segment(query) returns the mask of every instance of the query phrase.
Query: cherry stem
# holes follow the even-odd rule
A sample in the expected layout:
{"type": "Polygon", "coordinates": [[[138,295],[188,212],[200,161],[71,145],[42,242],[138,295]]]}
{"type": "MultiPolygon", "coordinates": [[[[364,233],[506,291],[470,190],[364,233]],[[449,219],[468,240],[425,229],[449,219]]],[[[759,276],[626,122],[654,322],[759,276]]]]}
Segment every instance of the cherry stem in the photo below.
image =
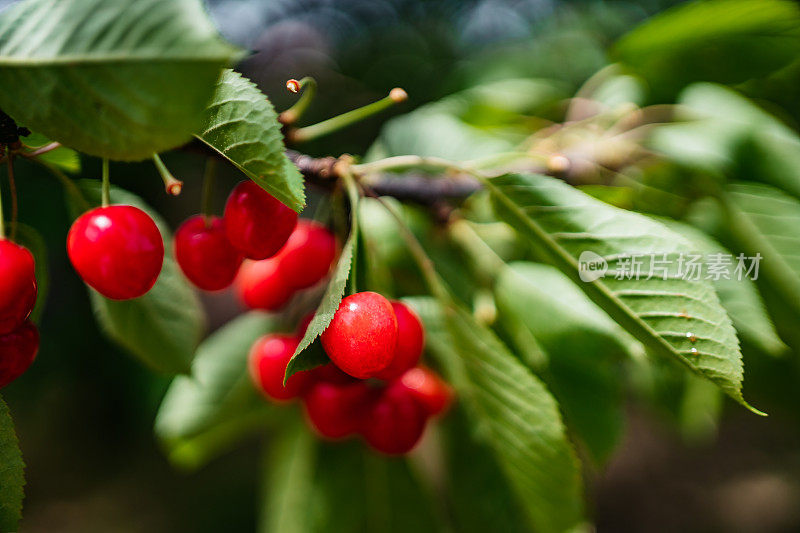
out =
{"type": "Polygon", "coordinates": [[[298,81],[294,79],[288,80],[286,85],[288,90],[294,93],[303,92],[297,101],[289,108],[282,112],[279,116],[279,120],[282,124],[287,125],[294,124],[305,112],[316,94],[317,86],[316,80],[312,77],[307,76],[298,81]]]}
{"type": "Polygon", "coordinates": [[[451,302],[450,296],[445,286],[443,281],[436,271],[434,264],[414,234],[410,230],[401,216],[394,208],[394,207],[377,195],[371,195],[383,206],[396,222],[400,230],[401,237],[405,242],[414,259],[421,271],[428,287],[433,295],[443,302],[451,302]]]}
{"type": "Polygon", "coordinates": [[[34,149],[33,151],[21,153],[22,157],[31,158],[42,155],[49,152],[61,147],[62,145],[57,142],[53,142],[38,148],[34,149]]]}
{"type": "Polygon", "coordinates": [[[159,155],[154,153],[152,156],[154,163],[162,178],[167,194],[172,196],[176,196],[180,194],[183,186],[183,182],[175,178],[160,158],[159,155]]]}
{"type": "Polygon", "coordinates": [[[13,155],[10,151],[7,157],[8,178],[11,197],[11,239],[12,241],[16,238],[16,233],[18,214],[18,204],[13,161],[13,155]]]}
{"type": "Polygon", "coordinates": [[[108,207],[110,204],[110,187],[109,166],[109,162],[108,158],[102,158],[102,177],[101,200],[103,207],[108,207]]]}
{"type": "Polygon", "coordinates": [[[407,99],[407,94],[403,89],[395,88],[385,97],[377,101],[367,105],[331,118],[313,125],[297,129],[289,132],[287,136],[289,141],[296,142],[306,142],[337,131],[355,123],[363,120],[407,99]]]}
{"type": "Polygon", "coordinates": [[[216,175],[217,161],[215,158],[211,157],[206,160],[204,176],[201,205],[202,212],[207,226],[209,227],[213,213],[213,192],[216,175]]]}

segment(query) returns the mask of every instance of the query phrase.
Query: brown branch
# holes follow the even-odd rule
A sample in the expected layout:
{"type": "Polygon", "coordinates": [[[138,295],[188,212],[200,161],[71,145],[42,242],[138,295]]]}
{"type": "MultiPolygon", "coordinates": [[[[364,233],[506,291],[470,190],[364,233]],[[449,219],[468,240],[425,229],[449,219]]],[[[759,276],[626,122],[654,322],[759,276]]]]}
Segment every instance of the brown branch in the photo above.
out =
{"type": "MultiPolygon", "coordinates": [[[[437,206],[445,202],[462,200],[481,188],[480,182],[470,176],[460,175],[436,178],[417,173],[407,174],[385,174],[369,182],[369,190],[380,196],[391,196],[403,201],[429,206],[437,206]]],[[[339,177],[335,168],[341,159],[331,156],[316,158],[288,148],[286,155],[297,167],[307,182],[329,190],[334,187],[339,177]]],[[[185,151],[199,153],[225,160],[223,156],[200,141],[194,140],[181,148],[185,151]]]]}
{"type": "MultiPolygon", "coordinates": [[[[481,185],[476,179],[469,176],[461,175],[450,177],[435,178],[417,173],[407,174],[385,174],[374,180],[370,181],[368,185],[369,190],[379,196],[390,196],[402,201],[411,202],[428,206],[439,204],[444,201],[461,200],[480,189],[481,185]]],[[[327,187],[331,186],[338,177],[334,168],[339,159],[332,157],[315,158],[292,150],[286,150],[287,156],[298,168],[308,182],[327,187]]]]}

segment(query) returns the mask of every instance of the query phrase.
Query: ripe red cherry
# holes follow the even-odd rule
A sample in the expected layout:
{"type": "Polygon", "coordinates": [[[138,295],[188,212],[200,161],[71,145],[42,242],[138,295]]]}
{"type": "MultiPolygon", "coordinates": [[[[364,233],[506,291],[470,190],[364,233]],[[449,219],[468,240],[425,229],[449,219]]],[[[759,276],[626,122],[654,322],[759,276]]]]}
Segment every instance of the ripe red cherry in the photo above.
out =
{"type": "Polygon", "coordinates": [[[321,336],[322,345],[334,364],[349,375],[362,379],[369,378],[387,367],[393,359],[397,340],[397,322],[390,302],[379,294],[372,292],[361,292],[349,296],[343,299],[330,324],[321,336]]]}
{"type": "Polygon", "coordinates": [[[222,219],[218,217],[206,217],[202,215],[197,215],[188,219],[180,226],[175,235],[174,251],[177,262],[188,279],[199,288],[208,291],[221,290],[231,285],[238,271],[243,259],[241,253],[232,246],[226,236],[222,219]]]}
{"type": "Polygon", "coordinates": [[[72,264],[83,280],[105,297],[116,300],[124,300],[139,297],[148,292],[155,283],[161,270],[164,256],[164,247],[161,235],[153,220],[142,210],[129,205],[115,205],[94,209],[84,214],[73,223],[67,238],[67,251],[72,264]]]}
{"type": "Polygon", "coordinates": [[[39,347],[39,336],[37,328],[32,322],[26,321],[17,329],[4,335],[0,335],[0,388],[4,387],[22,375],[29,367],[35,358],[39,347]]]}
{"type": "Polygon", "coordinates": [[[331,439],[338,439],[355,433],[360,429],[364,415],[369,405],[372,392],[365,382],[353,380],[347,383],[336,383],[324,381],[319,381],[312,385],[304,398],[304,403],[308,420],[313,428],[322,436],[331,439]]]}
{"type": "Polygon", "coordinates": [[[283,381],[287,365],[298,345],[297,339],[289,335],[270,334],[262,337],[253,344],[249,354],[249,369],[252,380],[258,389],[268,397],[280,401],[288,400],[301,394],[309,383],[309,372],[299,372],[291,376],[284,387],[283,381]]]}
{"type": "Polygon", "coordinates": [[[383,453],[394,455],[407,453],[418,443],[424,431],[427,417],[423,408],[405,388],[390,384],[382,392],[378,398],[374,401],[364,417],[361,431],[366,441],[375,449],[383,453]]]}
{"type": "Polygon", "coordinates": [[[251,261],[247,260],[242,264],[235,282],[236,291],[241,301],[248,307],[252,309],[262,309],[272,311],[278,310],[285,305],[292,295],[291,289],[280,274],[277,260],[273,258],[257,261],[251,261]]]}
{"type": "Polygon", "coordinates": [[[436,373],[429,369],[424,367],[417,367],[406,371],[396,383],[396,386],[405,388],[409,393],[424,409],[429,416],[433,416],[445,411],[451,402],[453,395],[451,387],[439,377],[436,373]]]}
{"type": "Polygon", "coordinates": [[[397,320],[398,330],[397,343],[393,360],[388,367],[375,375],[378,379],[392,380],[400,376],[407,370],[414,367],[421,357],[424,346],[424,328],[419,318],[410,308],[401,302],[393,301],[391,304],[397,320]]]}
{"type": "Polygon", "coordinates": [[[301,219],[284,246],[277,255],[284,278],[296,289],[302,289],[314,285],[327,275],[335,258],[337,249],[335,236],[327,228],[316,222],[301,219]]]}
{"type": "Polygon", "coordinates": [[[30,314],[35,304],[37,293],[37,286],[35,276],[34,259],[31,253],[25,248],[5,239],[0,239],[0,334],[8,333],[14,330],[24,322],[30,314]]]}
{"type": "Polygon", "coordinates": [[[297,214],[252,181],[248,180],[240,183],[233,189],[227,201],[224,213],[225,227],[228,238],[232,245],[250,259],[264,259],[275,255],[286,242],[297,224],[297,214]]]}

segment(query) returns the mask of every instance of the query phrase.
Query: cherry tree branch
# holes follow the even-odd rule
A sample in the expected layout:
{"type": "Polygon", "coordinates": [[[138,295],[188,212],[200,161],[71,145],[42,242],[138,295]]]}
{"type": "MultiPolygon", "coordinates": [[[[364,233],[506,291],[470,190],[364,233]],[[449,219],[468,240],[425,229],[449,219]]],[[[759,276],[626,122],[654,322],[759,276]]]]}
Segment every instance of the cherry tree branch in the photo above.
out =
{"type": "MultiPolygon", "coordinates": [[[[481,188],[479,181],[473,177],[465,174],[448,175],[447,177],[435,177],[414,172],[402,174],[388,173],[379,175],[367,183],[369,190],[379,196],[390,196],[400,200],[430,206],[445,201],[462,200],[481,188]]],[[[315,158],[293,150],[286,150],[287,156],[298,168],[308,182],[325,187],[331,187],[338,177],[334,167],[339,160],[334,157],[315,158]]]]}

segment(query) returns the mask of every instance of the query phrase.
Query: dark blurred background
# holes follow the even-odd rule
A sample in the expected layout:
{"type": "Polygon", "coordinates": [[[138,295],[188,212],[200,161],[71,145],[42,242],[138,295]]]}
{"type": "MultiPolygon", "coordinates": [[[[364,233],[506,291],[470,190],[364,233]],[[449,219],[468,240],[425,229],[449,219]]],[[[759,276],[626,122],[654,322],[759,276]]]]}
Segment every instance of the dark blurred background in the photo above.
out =
{"type": "MultiPolygon", "coordinates": [[[[223,456],[198,473],[184,474],[171,468],[152,434],[153,417],[170,378],[156,376],[103,338],[92,317],[85,289],[67,262],[64,246],[69,221],[58,183],[35,167],[18,164],[21,221],[39,230],[48,240],[51,283],[41,328],[42,344],[37,365],[4,392],[15,418],[27,467],[26,501],[22,532],[254,531],[256,519],[258,449],[254,444],[223,456]]],[[[318,96],[303,123],[310,123],[376,100],[398,85],[408,90],[410,101],[396,109],[302,148],[313,155],[364,154],[386,119],[480,82],[513,77],[544,77],[562,81],[569,94],[608,61],[607,48],[618,37],[650,15],[678,2],[653,0],[641,2],[523,0],[211,0],[207,6],[226,38],[252,52],[239,69],[258,83],[281,111],[296,99],[285,88],[286,79],[311,75],[319,82],[318,96]]],[[[690,447],[655,413],[632,407],[626,439],[605,473],[589,473],[598,527],[601,531],[668,531],[673,530],[776,531],[800,530],[800,441],[796,402],[776,394],[775,402],[785,405],[766,422],[740,409],[729,408],[717,438],[690,447]]],[[[167,198],[151,163],[113,165],[114,182],[141,195],[175,225],[198,210],[203,161],[190,153],[166,154],[165,162],[186,185],[180,198],[167,198]]],[[[229,294],[205,297],[212,330],[238,311],[229,294]]],[[[782,370],[764,370],[748,365],[746,388],[761,381],[780,391],[782,370]]],[[[230,171],[218,182],[217,208],[238,177],[230,171]]],[[[84,159],[83,177],[99,177],[98,161],[84,159]]]]}

